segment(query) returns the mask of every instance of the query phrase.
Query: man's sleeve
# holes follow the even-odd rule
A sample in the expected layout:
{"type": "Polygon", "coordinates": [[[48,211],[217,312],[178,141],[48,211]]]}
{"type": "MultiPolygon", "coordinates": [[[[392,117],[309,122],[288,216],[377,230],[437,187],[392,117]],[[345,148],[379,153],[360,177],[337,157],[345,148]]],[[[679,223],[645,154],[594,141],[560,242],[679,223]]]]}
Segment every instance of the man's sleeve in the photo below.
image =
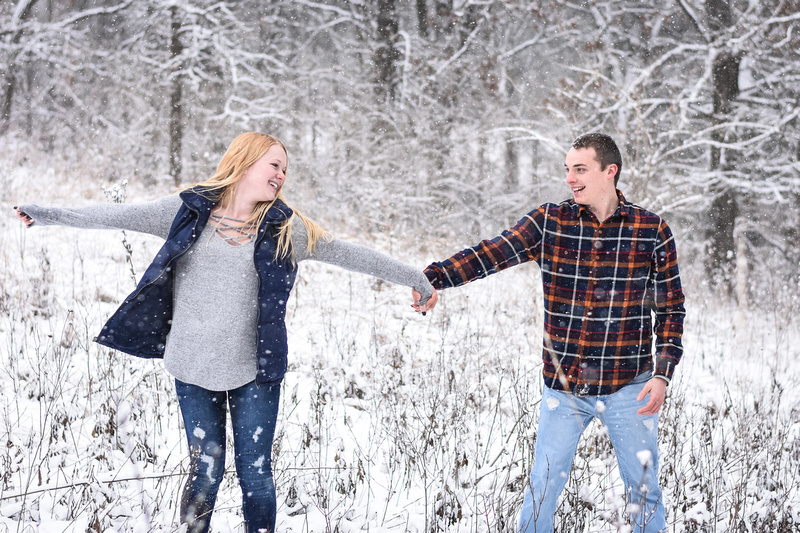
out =
{"type": "Polygon", "coordinates": [[[658,242],[654,251],[654,290],[653,309],[655,313],[654,331],[655,335],[656,365],[654,375],[670,380],[683,353],[682,338],[685,313],[684,304],[684,296],[681,285],[674,237],[666,222],[662,221],[659,228],[658,242]]]}
{"type": "Polygon", "coordinates": [[[484,240],[475,246],[461,251],[443,261],[431,263],[424,271],[428,279],[436,290],[459,286],[495,273],[509,267],[532,260],[540,249],[545,219],[545,208],[541,207],[529,213],[512,227],[507,229],[495,238],[484,240]]]}

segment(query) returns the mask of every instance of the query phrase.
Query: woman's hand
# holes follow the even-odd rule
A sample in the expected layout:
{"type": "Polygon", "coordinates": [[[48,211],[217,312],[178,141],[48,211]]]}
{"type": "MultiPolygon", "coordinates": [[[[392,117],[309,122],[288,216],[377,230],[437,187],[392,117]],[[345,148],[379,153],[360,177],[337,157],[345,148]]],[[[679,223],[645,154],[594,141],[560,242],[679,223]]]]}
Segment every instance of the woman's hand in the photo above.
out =
{"type": "Polygon", "coordinates": [[[19,207],[15,206],[14,208],[17,214],[17,215],[20,219],[26,226],[26,227],[30,227],[34,222],[34,220],[26,213],[20,210],[19,207]]]}

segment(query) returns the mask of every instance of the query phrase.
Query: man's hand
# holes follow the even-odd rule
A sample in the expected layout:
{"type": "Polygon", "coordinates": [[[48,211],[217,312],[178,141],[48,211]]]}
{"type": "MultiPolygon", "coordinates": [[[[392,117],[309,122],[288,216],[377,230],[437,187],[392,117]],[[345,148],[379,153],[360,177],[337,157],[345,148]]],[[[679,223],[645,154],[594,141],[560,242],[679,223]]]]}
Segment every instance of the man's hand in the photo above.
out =
{"type": "Polygon", "coordinates": [[[434,290],[431,297],[427,301],[424,305],[420,305],[419,299],[420,301],[421,295],[414,289],[412,289],[412,296],[414,303],[412,307],[418,312],[424,313],[433,309],[438,301],[438,294],[436,290],[434,290]]]}
{"type": "Polygon", "coordinates": [[[637,414],[644,415],[653,415],[658,413],[664,402],[666,393],[666,389],[668,384],[666,380],[658,377],[653,377],[647,382],[637,398],[637,401],[641,401],[649,394],[650,398],[646,405],[637,411],[637,414]]]}

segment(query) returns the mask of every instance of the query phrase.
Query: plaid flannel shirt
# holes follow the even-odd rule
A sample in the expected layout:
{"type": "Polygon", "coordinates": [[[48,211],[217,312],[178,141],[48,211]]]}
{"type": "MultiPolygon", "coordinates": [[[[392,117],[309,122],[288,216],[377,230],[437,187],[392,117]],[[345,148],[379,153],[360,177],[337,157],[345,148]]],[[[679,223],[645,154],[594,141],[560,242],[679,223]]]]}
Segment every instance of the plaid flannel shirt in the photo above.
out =
{"type": "Polygon", "coordinates": [[[544,317],[543,368],[545,384],[553,389],[594,396],[611,394],[647,370],[669,381],[683,353],[681,339],[685,312],[674,238],[666,222],[658,216],[630,203],[617,191],[620,203],[614,214],[601,224],[590,210],[570,200],[557,204],[544,204],[497,237],[457,253],[445,261],[432,263],[424,271],[436,290],[455,287],[527,261],[535,261],[541,268],[545,309],[544,317]],[[653,333],[655,337],[655,358],[653,354],[653,333]]]}

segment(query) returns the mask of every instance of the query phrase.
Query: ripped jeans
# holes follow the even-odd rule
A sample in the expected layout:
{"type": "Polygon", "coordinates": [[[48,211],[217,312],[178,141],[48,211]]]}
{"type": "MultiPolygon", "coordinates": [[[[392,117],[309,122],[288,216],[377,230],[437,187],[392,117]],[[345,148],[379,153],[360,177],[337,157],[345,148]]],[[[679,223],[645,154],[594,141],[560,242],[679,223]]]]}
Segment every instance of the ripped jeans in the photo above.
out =
{"type": "Polygon", "coordinates": [[[546,388],[542,396],[534,461],[519,518],[519,533],[553,533],[553,521],[558,499],[566,484],[580,437],[593,418],[597,418],[606,427],[616,455],[620,474],[626,489],[628,510],[632,514],[634,533],[655,533],[665,529],[665,511],[658,483],[658,452],[657,441],[658,415],[641,416],[635,412],[647,403],[649,396],[640,402],[636,398],[650,377],[649,373],[637,377],[633,382],[613,394],[594,397],[581,397],[546,388]]]}
{"type": "Polygon", "coordinates": [[[191,455],[189,476],[184,487],[181,502],[181,523],[187,523],[189,533],[206,533],[209,529],[210,521],[225,466],[227,406],[229,407],[233,430],[234,460],[242,494],[245,531],[252,533],[264,531],[274,533],[276,518],[276,496],[271,467],[271,455],[280,395],[280,384],[258,386],[253,382],[233,390],[217,392],[176,380],[175,384],[191,455]]]}

